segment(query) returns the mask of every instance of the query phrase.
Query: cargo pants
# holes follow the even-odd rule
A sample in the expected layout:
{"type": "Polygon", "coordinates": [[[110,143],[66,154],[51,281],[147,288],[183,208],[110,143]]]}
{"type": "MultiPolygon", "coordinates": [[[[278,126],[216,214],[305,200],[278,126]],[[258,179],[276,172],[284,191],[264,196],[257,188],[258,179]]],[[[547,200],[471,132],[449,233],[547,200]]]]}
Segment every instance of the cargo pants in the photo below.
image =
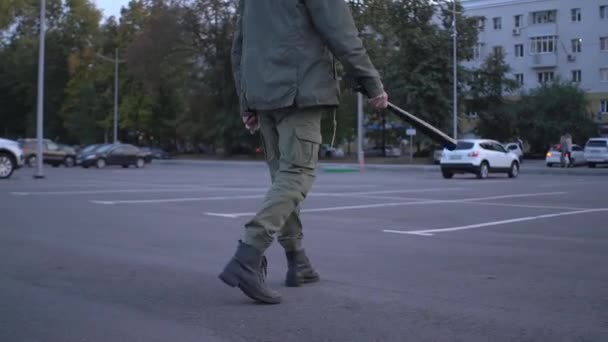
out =
{"type": "Polygon", "coordinates": [[[260,209],[252,219],[245,224],[245,233],[244,242],[263,252],[272,244],[275,235],[285,251],[294,251],[302,249],[303,228],[300,218],[300,206],[305,199],[314,182],[320,144],[322,140],[321,133],[321,120],[323,115],[331,109],[324,107],[313,107],[302,109],[291,107],[289,108],[258,113],[258,117],[266,161],[268,165],[272,184],[264,199],[260,209]]]}

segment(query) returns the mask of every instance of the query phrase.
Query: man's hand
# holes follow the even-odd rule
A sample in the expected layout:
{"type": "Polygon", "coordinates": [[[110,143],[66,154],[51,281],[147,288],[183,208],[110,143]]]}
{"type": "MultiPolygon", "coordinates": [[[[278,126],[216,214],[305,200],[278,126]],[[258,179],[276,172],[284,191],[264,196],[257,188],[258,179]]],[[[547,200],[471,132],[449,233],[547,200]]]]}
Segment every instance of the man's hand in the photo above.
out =
{"type": "Polygon", "coordinates": [[[388,107],[388,96],[386,92],[384,92],[380,95],[369,99],[368,102],[372,107],[372,108],[376,110],[380,109],[384,109],[388,107]]]}
{"type": "Polygon", "coordinates": [[[259,123],[257,115],[254,113],[247,112],[249,113],[245,113],[242,117],[242,120],[246,128],[247,129],[252,133],[253,133],[259,129],[259,123]]]}

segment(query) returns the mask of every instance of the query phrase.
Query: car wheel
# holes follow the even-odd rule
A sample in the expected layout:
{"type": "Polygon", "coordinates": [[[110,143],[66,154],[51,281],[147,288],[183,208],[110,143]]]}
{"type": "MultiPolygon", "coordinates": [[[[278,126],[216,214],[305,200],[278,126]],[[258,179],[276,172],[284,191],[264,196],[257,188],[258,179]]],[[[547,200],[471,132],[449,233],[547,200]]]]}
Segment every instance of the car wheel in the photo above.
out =
{"type": "Polygon", "coordinates": [[[73,157],[69,156],[64,159],[64,165],[67,167],[73,167],[75,165],[75,161],[73,157]]]}
{"type": "Polygon", "coordinates": [[[0,153],[0,179],[6,179],[10,177],[14,171],[16,167],[16,162],[15,162],[13,157],[7,153],[0,153]]]}
{"type": "Polygon", "coordinates": [[[595,168],[596,166],[596,164],[594,163],[589,163],[588,166],[590,168],[595,168]]]}
{"type": "Polygon", "coordinates": [[[516,161],[512,162],[510,169],[508,173],[509,178],[514,178],[518,176],[519,172],[519,165],[516,161]]]}
{"type": "Polygon", "coordinates": [[[448,179],[449,179],[453,178],[454,174],[452,172],[446,171],[442,171],[442,174],[443,178],[448,179]]]}
{"type": "Polygon", "coordinates": [[[485,179],[488,177],[489,173],[489,166],[487,162],[485,161],[483,162],[482,162],[477,173],[477,178],[481,179],[485,179]]]}
{"type": "Polygon", "coordinates": [[[553,165],[553,163],[547,163],[546,166],[548,167],[552,167],[553,165]]]}
{"type": "Polygon", "coordinates": [[[123,168],[129,168],[129,165],[122,165],[123,168]]]}
{"type": "Polygon", "coordinates": [[[139,168],[143,168],[145,166],[145,162],[144,159],[140,158],[139,157],[136,161],[136,167],[139,168]]]}
{"type": "Polygon", "coordinates": [[[103,159],[98,159],[96,162],[96,167],[100,169],[104,168],[106,165],[106,161],[103,159]]]}

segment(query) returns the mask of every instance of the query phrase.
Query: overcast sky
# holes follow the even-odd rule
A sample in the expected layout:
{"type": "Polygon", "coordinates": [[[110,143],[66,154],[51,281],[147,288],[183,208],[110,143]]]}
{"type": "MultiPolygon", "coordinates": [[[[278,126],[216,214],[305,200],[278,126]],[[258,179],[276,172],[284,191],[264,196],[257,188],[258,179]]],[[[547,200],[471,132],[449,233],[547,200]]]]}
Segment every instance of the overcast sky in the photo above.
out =
{"type": "Polygon", "coordinates": [[[106,18],[114,14],[117,18],[120,16],[120,10],[122,6],[127,6],[130,0],[94,0],[98,8],[103,11],[103,14],[106,18]]]}

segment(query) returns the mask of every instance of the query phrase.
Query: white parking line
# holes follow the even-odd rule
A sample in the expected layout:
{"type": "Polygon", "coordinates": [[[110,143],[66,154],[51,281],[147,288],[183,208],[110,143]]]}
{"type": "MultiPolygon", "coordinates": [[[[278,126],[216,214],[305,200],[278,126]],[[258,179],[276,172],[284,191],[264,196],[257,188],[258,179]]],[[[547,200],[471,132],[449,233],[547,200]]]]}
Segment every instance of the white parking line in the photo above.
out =
{"type": "Polygon", "coordinates": [[[566,216],[608,211],[608,208],[599,208],[597,209],[590,209],[548,214],[516,218],[504,220],[487,222],[483,223],[461,226],[445,228],[409,231],[397,230],[390,230],[386,229],[382,230],[384,233],[403,234],[426,236],[432,236],[437,233],[449,232],[456,231],[482,228],[507,224],[551,218],[566,216]]]}
{"type": "Polygon", "coordinates": [[[236,200],[239,199],[257,199],[262,198],[266,195],[245,195],[241,196],[223,196],[203,197],[181,198],[154,199],[142,200],[94,200],[90,203],[107,205],[126,204],[145,204],[168,203],[190,202],[207,201],[236,200]]]}
{"type": "MultiPolygon", "coordinates": [[[[123,204],[147,204],[170,203],[188,202],[207,201],[220,201],[227,200],[250,199],[255,199],[264,198],[266,194],[261,194],[259,195],[246,195],[224,196],[196,197],[176,198],[154,199],[128,200],[92,200],[91,203],[108,205],[123,204]]],[[[419,189],[399,190],[377,191],[364,192],[344,193],[337,192],[335,193],[317,193],[313,192],[308,196],[312,197],[340,197],[363,198],[373,197],[363,195],[366,194],[400,193],[430,192],[433,191],[444,191],[460,189],[461,188],[439,188],[437,189],[419,189]]],[[[409,200],[419,201],[421,199],[403,198],[394,198],[402,201],[409,200]]]]}
{"type": "Polygon", "coordinates": [[[495,202],[477,202],[474,204],[479,205],[497,206],[510,207],[522,208],[539,209],[544,209],[567,210],[580,210],[591,209],[589,208],[576,207],[558,206],[552,206],[538,205],[530,204],[532,205],[520,204],[501,203],[495,202]]]}
{"type": "MultiPolygon", "coordinates": [[[[518,194],[495,196],[446,200],[433,200],[411,201],[403,202],[381,203],[346,206],[327,207],[323,208],[303,209],[301,211],[302,213],[313,212],[320,212],[337,211],[358,209],[379,208],[400,206],[419,205],[454,203],[463,203],[473,201],[479,201],[499,199],[545,196],[566,194],[564,192],[549,192],[545,193],[518,194]]],[[[232,218],[255,215],[255,212],[229,213],[206,212],[205,215],[232,218]]]]}
{"type": "MultiPolygon", "coordinates": [[[[164,185],[161,187],[140,189],[90,190],[58,191],[17,191],[11,192],[12,195],[21,196],[56,196],[65,195],[110,194],[133,193],[143,193],[184,192],[198,192],[207,190],[212,191],[223,191],[227,192],[231,191],[246,192],[266,192],[269,187],[257,187],[253,188],[241,187],[235,187],[217,186],[213,185],[209,186],[199,186],[195,187],[184,185],[183,186],[175,185],[172,187],[168,185],[164,185]]],[[[316,187],[316,189],[334,189],[351,188],[374,187],[370,185],[359,185],[355,186],[339,185],[323,185],[325,186],[316,187]]]]}

